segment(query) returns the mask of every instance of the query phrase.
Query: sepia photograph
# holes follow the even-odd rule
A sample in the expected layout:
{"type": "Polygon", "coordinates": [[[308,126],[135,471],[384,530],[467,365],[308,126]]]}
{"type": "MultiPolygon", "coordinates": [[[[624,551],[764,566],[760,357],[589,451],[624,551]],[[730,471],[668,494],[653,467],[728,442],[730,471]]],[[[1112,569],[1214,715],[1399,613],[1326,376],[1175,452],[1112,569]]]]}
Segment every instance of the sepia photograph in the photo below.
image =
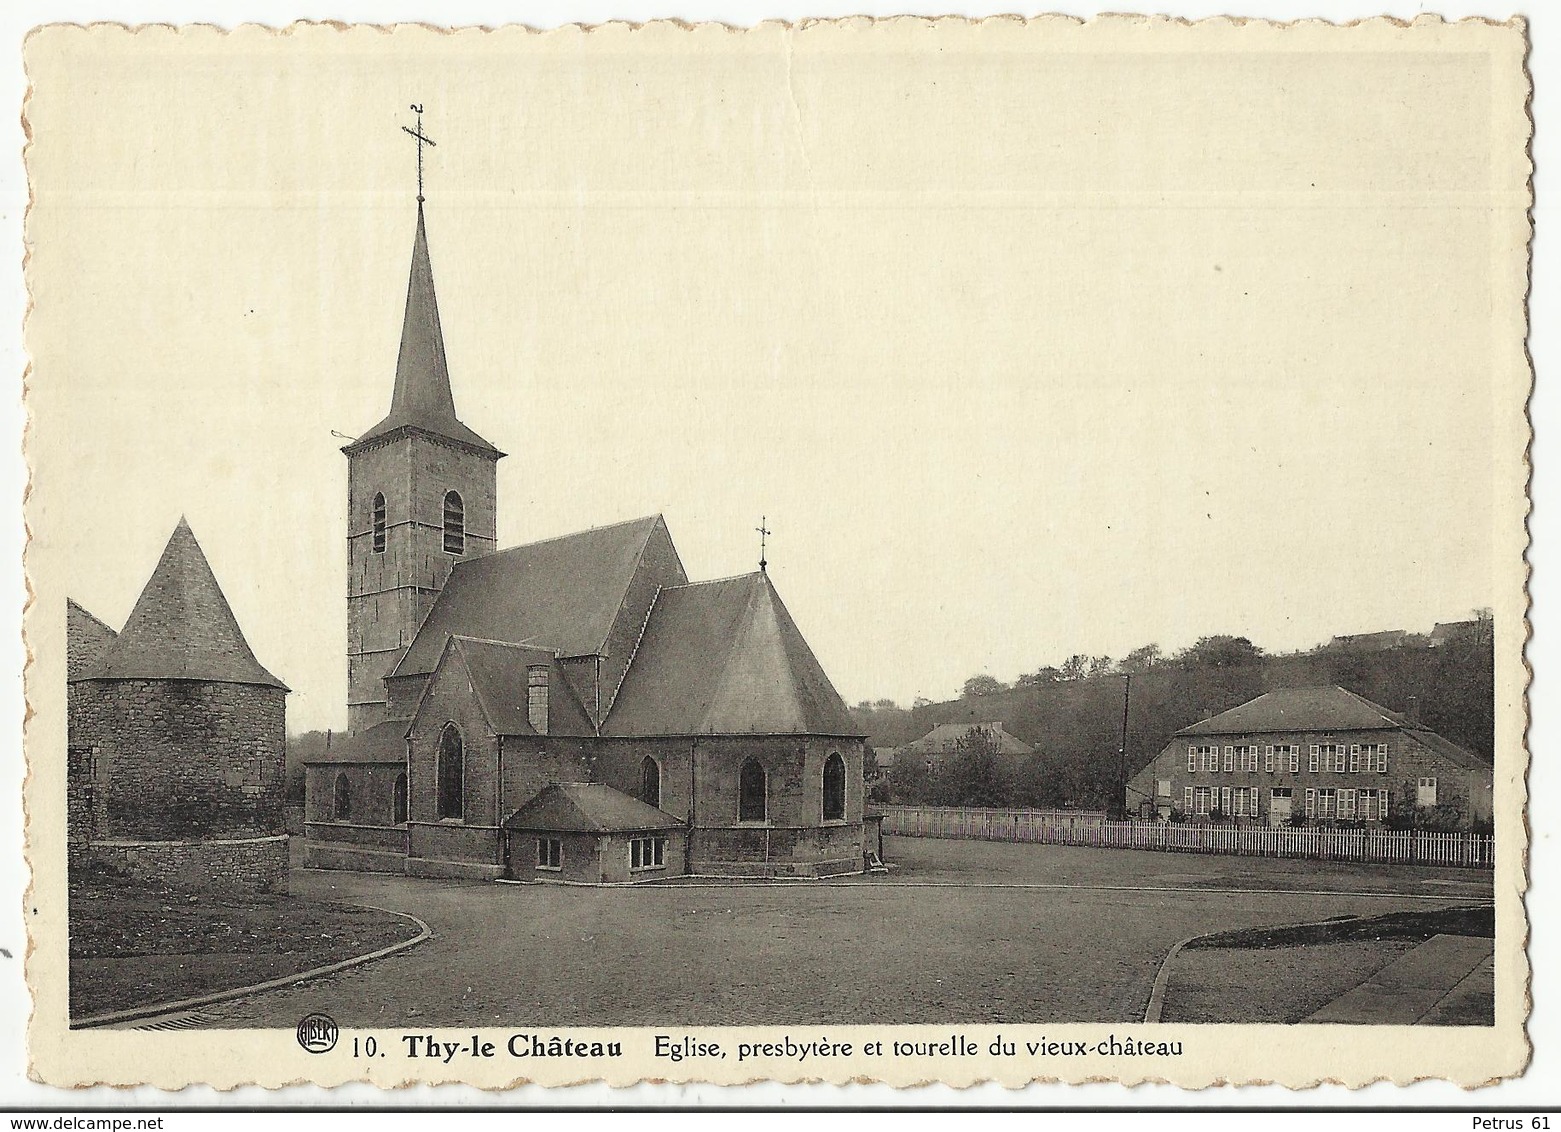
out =
{"type": "Polygon", "coordinates": [[[1498,1079],[1528,1059],[1525,886],[1528,125],[1523,23],[1189,24],[1127,19],[912,21],[479,29],[44,26],[28,39],[28,393],[28,857],[34,872],[35,1071],[53,1084],[647,1080],[1327,1080],[1498,1079]]]}

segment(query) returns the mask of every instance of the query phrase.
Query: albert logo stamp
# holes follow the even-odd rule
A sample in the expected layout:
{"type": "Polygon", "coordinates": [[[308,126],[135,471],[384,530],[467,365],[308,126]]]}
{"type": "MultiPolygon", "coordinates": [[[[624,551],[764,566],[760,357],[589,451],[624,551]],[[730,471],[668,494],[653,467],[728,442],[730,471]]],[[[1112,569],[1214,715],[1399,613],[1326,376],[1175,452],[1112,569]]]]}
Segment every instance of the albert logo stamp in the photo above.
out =
{"type": "Polygon", "coordinates": [[[328,1052],[335,1047],[340,1033],[337,1024],[330,1016],[320,1013],[312,1013],[301,1019],[296,1027],[296,1035],[299,1045],[309,1053],[319,1054],[328,1052]]]}

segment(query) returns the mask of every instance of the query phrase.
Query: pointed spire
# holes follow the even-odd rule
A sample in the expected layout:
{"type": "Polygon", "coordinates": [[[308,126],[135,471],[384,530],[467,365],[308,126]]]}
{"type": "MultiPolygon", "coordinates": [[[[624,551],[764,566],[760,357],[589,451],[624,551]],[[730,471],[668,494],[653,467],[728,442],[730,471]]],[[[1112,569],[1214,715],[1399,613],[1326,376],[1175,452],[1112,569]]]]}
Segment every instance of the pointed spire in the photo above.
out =
{"type": "Polygon", "coordinates": [[[413,428],[475,447],[487,453],[496,453],[494,446],[463,424],[456,415],[442,334],[426,232],[423,203],[420,197],[392,403],[389,415],[343,450],[349,454],[365,443],[402,428],[413,428]]]}
{"type": "Polygon", "coordinates": [[[88,678],[97,679],[181,679],[269,685],[286,690],[284,685],[257,662],[186,519],[182,517],[122,630],[88,678]]]}

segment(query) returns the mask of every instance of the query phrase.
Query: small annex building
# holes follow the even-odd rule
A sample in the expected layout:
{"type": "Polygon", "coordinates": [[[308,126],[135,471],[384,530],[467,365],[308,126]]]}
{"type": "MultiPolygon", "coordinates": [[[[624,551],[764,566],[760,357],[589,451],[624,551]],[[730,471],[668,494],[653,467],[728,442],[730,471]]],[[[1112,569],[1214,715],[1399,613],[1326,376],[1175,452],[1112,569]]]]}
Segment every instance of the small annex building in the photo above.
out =
{"type": "Polygon", "coordinates": [[[348,461],[348,736],[306,760],[305,865],[469,878],[647,880],[682,874],[814,876],[861,871],[878,837],[864,820],[864,737],[786,608],[761,557],[757,572],[692,583],[661,514],[502,549],[497,546],[497,464],[505,455],[456,417],[420,198],[393,395],[388,416],[342,449],[348,461]]]}
{"type": "Polygon", "coordinates": [[[1035,748],[1007,731],[1001,721],[985,722],[957,722],[937,725],[922,737],[898,749],[894,758],[920,758],[930,770],[942,762],[969,742],[972,730],[982,733],[991,741],[995,755],[1010,761],[1035,755],[1035,748]]]}
{"type": "Polygon", "coordinates": [[[71,600],[67,605],[67,835],[73,862],[90,861],[178,888],[286,889],[288,846],[283,824],[285,701],[288,689],[256,660],[189,524],[182,517],[119,633],[71,600]]]}
{"type": "Polygon", "coordinates": [[[1282,826],[1297,820],[1319,824],[1346,822],[1383,823],[1396,819],[1432,821],[1464,830],[1491,821],[1493,772],[1487,761],[1422,725],[1416,707],[1405,714],[1391,710],[1338,686],[1275,689],[1243,704],[1179,730],[1156,757],[1127,784],[1126,810],[1140,816],[1204,821],[1221,818],[1238,822],[1282,826]]]}

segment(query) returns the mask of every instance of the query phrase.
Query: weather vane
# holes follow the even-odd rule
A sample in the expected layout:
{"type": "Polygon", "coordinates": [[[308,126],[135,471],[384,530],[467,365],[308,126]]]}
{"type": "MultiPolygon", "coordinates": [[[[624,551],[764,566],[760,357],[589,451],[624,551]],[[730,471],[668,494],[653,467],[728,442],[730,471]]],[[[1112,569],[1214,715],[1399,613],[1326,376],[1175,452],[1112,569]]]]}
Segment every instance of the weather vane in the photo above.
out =
{"type": "Polygon", "coordinates": [[[755,530],[761,535],[761,554],[759,563],[761,572],[767,572],[766,549],[766,541],[768,534],[774,533],[767,528],[765,517],[761,516],[761,526],[755,530]]]}
{"type": "Polygon", "coordinates": [[[423,145],[436,146],[435,142],[423,134],[421,124],[421,117],[423,110],[422,104],[411,104],[409,108],[417,114],[416,128],[400,127],[417,141],[417,175],[418,191],[417,200],[420,204],[424,201],[423,188],[423,145]]]}

